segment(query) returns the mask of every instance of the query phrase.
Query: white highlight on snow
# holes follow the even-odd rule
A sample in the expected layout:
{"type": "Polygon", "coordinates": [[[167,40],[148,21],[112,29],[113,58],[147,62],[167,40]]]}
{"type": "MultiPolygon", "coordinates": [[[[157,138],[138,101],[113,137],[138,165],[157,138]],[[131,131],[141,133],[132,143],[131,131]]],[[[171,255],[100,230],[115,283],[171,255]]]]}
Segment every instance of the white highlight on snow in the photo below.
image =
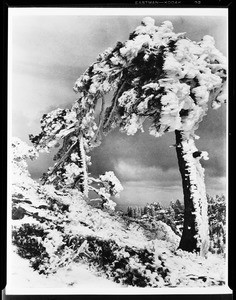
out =
{"type": "Polygon", "coordinates": [[[106,171],[104,175],[100,175],[99,177],[104,183],[106,182],[112,186],[113,192],[114,195],[119,194],[122,190],[123,192],[123,187],[118,179],[115,175],[113,171],[106,171]]]}

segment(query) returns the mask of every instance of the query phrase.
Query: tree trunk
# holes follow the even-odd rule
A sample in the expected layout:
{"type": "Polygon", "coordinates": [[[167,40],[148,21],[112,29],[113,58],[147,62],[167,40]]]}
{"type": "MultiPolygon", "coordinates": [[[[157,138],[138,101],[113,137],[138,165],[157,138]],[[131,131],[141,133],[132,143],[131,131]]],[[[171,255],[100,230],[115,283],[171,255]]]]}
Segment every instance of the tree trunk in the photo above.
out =
{"type": "Polygon", "coordinates": [[[77,186],[80,191],[87,197],[88,197],[88,178],[86,160],[85,156],[86,156],[84,148],[84,143],[83,138],[81,135],[78,139],[77,146],[77,151],[78,155],[80,158],[78,166],[82,170],[81,174],[79,174],[75,180],[74,185],[75,186],[77,186]]]}
{"type": "Polygon", "coordinates": [[[204,179],[204,170],[200,163],[201,153],[196,147],[193,138],[185,138],[184,132],[176,130],[175,132],[176,136],[176,147],[179,169],[181,174],[184,197],[184,220],[183,231],[180,243],[179,248],[183,250],[192,252],[194,251],[199,252],[202,256],[206,256],[209,247],[207,205],[207,200],[204,179]]]}

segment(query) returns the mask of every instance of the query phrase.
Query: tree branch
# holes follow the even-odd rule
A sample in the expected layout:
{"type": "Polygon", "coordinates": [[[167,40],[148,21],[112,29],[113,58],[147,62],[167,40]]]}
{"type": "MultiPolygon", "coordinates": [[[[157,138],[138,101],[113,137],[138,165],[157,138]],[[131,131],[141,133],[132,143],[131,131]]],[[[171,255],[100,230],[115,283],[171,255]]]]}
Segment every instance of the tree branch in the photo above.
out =
{"type": "Polygon", "coordinates": [[[45,184],[49,176],[53,174],[59,167],[64,160],[72,151],[74,147],[78,143],[78,139],[76,142],[74,142],[68,150],[61,158],[54,166],[52,170],[49,172],[48,173],[45,179],[44,178],[43,184],[45,184]]]}
{"type": "Polygon", "coordinates": [[[104,200],[107,201],[110,199],[108,198],[99,192],[99,190],[91,186],[89,186],[89,189],[97,193],[102,199],[104,202],[104,200]]]}
{"type": "Polygon", "coordinates": [[[118,98],[120,95],[123,89],[126,82],[125,80],[124,80],[120,87],[117,90],[112,100],[112,105],[109,107],[111,110],[108,117],[106,121],[103,125],[103,128],[106,128],[109,123],[114,112],[117,105],[118,98]]]}
{"type": "Polygon", "coordinates": [[[98,183],[101,183],[101,180],[99,179],[97,179],[93,177],[88,177],[88,180],[91,180],[98,183]]]}
{"type": "Polygon", "coordinates": [[[101,110],[99,115],[98,128],[94,137],[91,142],[97,141],[96,140],[99,133],[103,122],[104,116],[103,114],[104,110],[105,103],[104,98],[104,97],[102,94],[101,101],[102,101],[101,106],[101,110]]]}

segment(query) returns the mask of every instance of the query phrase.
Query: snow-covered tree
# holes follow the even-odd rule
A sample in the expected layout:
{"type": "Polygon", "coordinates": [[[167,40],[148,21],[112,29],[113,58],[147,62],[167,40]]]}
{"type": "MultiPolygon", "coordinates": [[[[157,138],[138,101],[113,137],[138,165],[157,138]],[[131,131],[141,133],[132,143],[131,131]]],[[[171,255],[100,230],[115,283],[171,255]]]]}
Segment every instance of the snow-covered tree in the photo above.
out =
{"type": "Polygon", "coordinates": [[[197,137],[195,132],[207,111],[209,101],[214,109],[218,108],[226,99],[226,58],[215,48],[214,39],[210,36],[204,36],[200,42],[192,41],[182,33],[175,34],[171,21],[166,21],[157,27],[153,18],[145,17],[126,42],[118,42],[114,48],[109,48],[99,55],[96,60],[75,83],[74,89],[79,95],[78,100],[73,104],[71,109],[57,109],[43,116],[41,122],[42,132],[38,135],[29,137],[37,149],[46,150],[57,145],[62,140],[62,146],[55,157],[56,163],[52,169],[45,175],[45,181],[53,182],[61,185],[70,184],[88,194],[88,181],[87,166],[89,162],[88,152],[100,144],[102,135],[117,127],[128,135],[133,135],[139,130],[143,131],[143,125],[147,118],[150,122],[149,133],[158,138],[167,132],[175,132],[176,138],[176,148],[184,195],[185,215],[183,234],[179,247],[184,250],[201,252],[204,256],[208,248],[208,236],[207,203],[204,179],[204,170],[199,162],[201,158],[208,159],[207,152],[197,150],[194,141],[197,137]],[[110,107],[105,101],[105,95],[114,91],[110,107]],[[98,118],[95,112],[96,108],[100,110],[98,118]]]}

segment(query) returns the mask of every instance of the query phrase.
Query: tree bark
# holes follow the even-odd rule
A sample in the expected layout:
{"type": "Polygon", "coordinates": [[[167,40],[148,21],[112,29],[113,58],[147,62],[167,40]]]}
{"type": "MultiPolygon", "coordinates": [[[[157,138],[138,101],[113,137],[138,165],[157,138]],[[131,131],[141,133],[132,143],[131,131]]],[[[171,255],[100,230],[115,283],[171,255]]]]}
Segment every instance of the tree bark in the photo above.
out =
{"type": "Polygon", "coordinates": [[[195,251],[199,253],[203,256],[207,255],[209,244],[208,231],[207,200],[204,179],[204,170],[200,164],[201,153],[195,146],[193,138],[186,138],[183,131],[175,130],[176,138],[176,149],[180,173],[181,173],[184,198],[184,220],[183,231],[179,247],[180,249],[191,252],[195,251]]]}
{"type": "Polygon", "coordinates": [[[77,151],[78,155],[80,158],[78,165],[82,170],[81,174],[79,174],[75,180],[74,185],[75,186],[77,186],[82,193],[87,197],[88,197],[88,178],[86,161],[85,154],[83,137],[81,135],[78,139],[77,144],[77,151]]]}

